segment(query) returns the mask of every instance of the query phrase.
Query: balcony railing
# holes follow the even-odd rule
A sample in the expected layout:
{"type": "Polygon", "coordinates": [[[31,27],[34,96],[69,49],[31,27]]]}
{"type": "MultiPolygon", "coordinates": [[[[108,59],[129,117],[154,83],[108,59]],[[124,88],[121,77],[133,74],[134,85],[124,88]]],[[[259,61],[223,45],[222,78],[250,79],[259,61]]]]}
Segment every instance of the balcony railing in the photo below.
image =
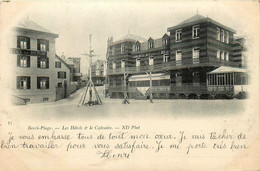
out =
{"type": "Polygon", "coordinates": [[[190,67],[212,66],[217,66],[215,67],[224,66],[230,66],[237,67],[240,65],[236,63],[237,62],[222,60],[217,58],[211,57],[206,57],[206,58],[186,59],[178,61],[172,61],[159,64],[152,65],[148,66],[130,67],[119,68],[111,69],[107,69],[107,75],[122,74],[126,73],[126,74],[130,73],[133,74],[138,73],[142,73],[149,72],[150,70],[154,72],[166,71],[167,70],[180,69],[190,67]]]}
{"type": "MultiPolygon", "coordinates": [[[[180,85],[159,86],[152,86],[152,92],[155,93],[163,93],[167,94],[172,93],[179,94],[183,93],[184,94],[220,94],[233,93],[234,91],[234,86],[230,85],[229,85],[207,86],[205,83],[196,84],[188,83],[184,83],[180,85]]],[[[137,87],[118,85],[110,85],[108,88],[109,92],[122,92],[135,93],[139,92],[139,91],[137,87]]],[[[145,92],[149,94],[150,88],[145,92]]]]}

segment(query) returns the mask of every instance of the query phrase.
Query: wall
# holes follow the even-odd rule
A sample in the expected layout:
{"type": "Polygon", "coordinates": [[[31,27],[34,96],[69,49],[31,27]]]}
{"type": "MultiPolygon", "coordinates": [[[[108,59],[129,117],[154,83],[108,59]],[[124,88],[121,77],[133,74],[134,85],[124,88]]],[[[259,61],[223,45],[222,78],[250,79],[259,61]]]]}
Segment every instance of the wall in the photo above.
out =
{"type": "Polygon", "coordinates": [[[66,65],[57,58],[55,56],[55,60],[54,65],[55,67],[55,62],[61,62],[61,68],[55,68],[56,72],[55,77],[55,87],[56,85],[56,88],[58,83],[62,83],[63,86],[65,79],[66,81],[68,86],[69,86],[71,78],[69,77],[71,77],[70,70],[66,65]],[[58,72],[66,72],[66,78],[58,78],[58,72]]]}
{"type": "Polygon", "coordinates": [[[19,30],[21,31],[14,31],[12,36],[11,47],[9,48],[16,48],[17,46],[17,35],[30,37],[30,50],[37,50],[37,39],[44,39],[49,40],[49,50],[47,53],[47,55],[49,59],[49,67],[50,68],[46,69],[37,68],[37,56],[31,56],[30,59],[30,67],[28,68],[22,68],[17,66],[17,55],[15,54],[10,54],[10,57],[12,61],[12,67],[14,70],[14,75],[12,81],[11,87],[13,91],[13,94],[24,98],[28,98],[30,99],[30,103],[34,103],[43,102],[43,98],[49,98],[49,101],[53,101],[56,99],[55,92],[56,91],[55,86],[55,81],[56,77],[55,66],[54,59],[55,61],[55,38],[45,34],[36,32],[28,31],[23,31],[19,30]],[[16,76],[30,76],[31,78],[31,87],[30,89],[22,90],[17,89],[16,80],[16,76]],[[45,89],[43,90],[37,89],[37,77],[40,77],[38,76],[49,77],[49,89],[45,89]]]}

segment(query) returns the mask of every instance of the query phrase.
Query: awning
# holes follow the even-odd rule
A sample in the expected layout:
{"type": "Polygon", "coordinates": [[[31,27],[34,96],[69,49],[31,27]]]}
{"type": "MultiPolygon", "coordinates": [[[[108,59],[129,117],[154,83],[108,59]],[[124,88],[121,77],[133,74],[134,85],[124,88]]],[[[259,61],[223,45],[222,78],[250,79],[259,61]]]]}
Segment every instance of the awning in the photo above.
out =
{"type": "Polygon", "coordinates": [[[207,73],[208,74],[225,73],[246,73],[247,71],[246,69],[242,68],[232,67],[226,66],[222,66],[212,71],[207,73]]]}

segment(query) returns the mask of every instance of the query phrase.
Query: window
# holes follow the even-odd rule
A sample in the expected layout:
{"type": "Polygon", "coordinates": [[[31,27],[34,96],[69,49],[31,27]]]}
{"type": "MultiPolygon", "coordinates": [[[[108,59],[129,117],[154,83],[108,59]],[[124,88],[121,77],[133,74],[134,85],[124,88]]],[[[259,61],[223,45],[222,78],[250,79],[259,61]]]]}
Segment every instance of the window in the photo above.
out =
{"type": "Polygon", "coordinates": [[[125,68],[125,60],[121,60],[121,68],[125,68]]]}
{"type": "Polygon", "coordinates": [[[37,60],[37,67],[40,68],[44,68],[42,69],[49,68],[49,58],[43,57],[38,57],[37,60]]]}
{"type": "Polygon", "coordinates": [[[176,36],[175,34],[176,39],[176,43],[177,42],[182,40],[182,30],[176,30],[176,36]]]}
{"type": "Polygon", "coordinates": [[[169,55],[163,55],[163,61],[164,63],[169,62],[169,55]]]}
{"type": "Polygon", "coordinates": [[[30,38],[28,37],[22,36],[18,36],[17,39],[17,48],[26,49],[30,49],[30,38]]]}
{"type": "Polygon", "coordinates": [[[140,51],[140,44],[137,44],[136,47],[136,51],[140,51]]]}
{"type": "Polygon", "coordinates": [[[60,82],[61,83],[57,83],[57,87],[62,87],[62,83],[60,82]]]}
{"type": "Polygon", "coordinates": [[[182,60],[182,51],[181,50],[177,50],[176,53],[176,61],[178,61],[182,60]]]}
{"type": "Polygon", "coordinates": [[[30,77],[26,76],[17,76],[17,89],[30,89],[30,77]]]}
{"type": "Polygon", "coordinates": [[[220,50],[217,50],[217,58],[220,59],[220,50]]]}
{"type": "Polygon", "coordinates": [[[181,65],[182,55],[182,51],[181,50],[177,50],[176,53],[176,65],[181,65]]]}
{"type": "Polygon", "coordinates": [[[226,55],[225,59],[227,60],[225,61],[229,61],[229,53],[227,51],[226,55]]]}
{"type": "Polygon", "coordinates": [[[199,25],[196,25],[192,27],[192,37],[193,39],[198,38],[199,38],[199,27],[200,29],[199,25]]]}
{"type": "Polygon", "coordinates": [[[65,80],[66,76],[66,72],[61,71],[59,72],[58,73],[57,79],[58,78],[64,78],[65,80]]]}
{"type": "Polygon", "coordinates": [[[44,51],[49,51],[49,41],[44,39],[37,39],[37,50],[44,51]]]}
{"type": "Polygon", "coordinates": [[[47,97],[42,99],[44,100],[42,101],[49,101],[49,98],[47,97]]]}
{"type": "Polygon", "coordinates": [[[198,77],[199,76],[199,72],[193,72],[193,77],[198,77]]]}
{"type": "Polygon", "coordinates": [[[221,30],[221,41],[224,42],[226,41],[224,41],[225,39],[225,34],[224,30],[221,30]]]}
{"type": "Polygon", "coordinates": [[[199,58],[199,47],[195,47],[194,49],[193,47],[193,59],[199,58]]]}
{"type": "Polygon", "coordinates": [[[115,69],[116,67],[116,62],[113,62],[112,64],[112,68],[115,69]]]}
{"type": "Polygon", "coordinates": [[[194,49],[193,47],[193,63],[199,63],[199,47],[195,47],[194,49]]]}
{"type": "Polygon", "coordinates": [[[181,77],[182,75],[182,73],[178,72],[177,74],[176,72],[176,77],[181,77]]]}
{"type": "Polygon", "coordinates": [[[30,67],[30,56],[22,56],[18,55],[17,58],[17,66],[26,68],[30,67]]]}
{"type": "Polygon", "coordinates": [[[57,61],[55,63],[55,68],[61,68],[61,62],[57,61]]]}
{"type": "Polygon", "coordinates": [[[220,30],[221,29],[217,28],[217,40],[221,41],[220,40],[220,30]]]}
{"type": "Polygon", "coordinates": [[[140,67],[140,59],[138,57],[136,60],[136,67],[140,67]]]}
{"type": "Polygon", "coordinates": [[[149,57],[149,65],[153,65],[154,64],[154,60],[153,57],[149,57]]]}
{"type": "Polygon", "coordinates": [[[220,53],[221,60],[224,60],[224,52],[222,50],[220,53]]]}
{"type": "Polygon", "coordinates": [[[125,52],[125,45],[123,43],[121,46],[121,54],[124,54],[125,52]]]}
{"type": "Polygon", "coordinates": [[[230,32],[226,31],[226,43],[229,43],[229,33],[230,32]]]}
{"type": "Polygon", "coordinates": [[[115,55],[116,54],[116,50],[115,47],[112,47],[112,55],[115,55]]]}
{"type": "Polygon", "coordinates": [[[167,45],[168,43],[168,39],[166,38],[164,38],[162,43],[164,44],[162,45],[167,45]]]}
{"type": "Polygon", "coordinates": [[[49,89],[49,77],[37,77],[37,89],[49,89]]]}
{"type": "Polygon", "coordinates": [[[148,47],[149,49],[154,47],[154,43],[152,42],[148,42],[148,47]]]}

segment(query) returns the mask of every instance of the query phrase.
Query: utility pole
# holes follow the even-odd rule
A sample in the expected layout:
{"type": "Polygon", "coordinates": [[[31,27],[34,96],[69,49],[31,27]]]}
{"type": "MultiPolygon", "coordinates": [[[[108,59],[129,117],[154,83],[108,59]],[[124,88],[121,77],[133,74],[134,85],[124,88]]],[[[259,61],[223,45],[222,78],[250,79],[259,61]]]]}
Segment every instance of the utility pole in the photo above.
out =
{"type": "Polygon", "coordinates": [[[92,53],[94,52],[91,47],[91,40],[92,34],[90,34],[89,37],[90,45],[89,54],[86,54],[86,51],[84,55],[89,56],[89,80],[86,86],[86,89],[82,95],[82,96],[78,105],[78,106],[89,105],[89,106],[98,104],[102,104],[101,98],[100,97],[93,83],[92,78],[92,68],[91,70],[92,62],[92,57],[97,55],[93,55],[92,53]],[[86,102],[86,98],[88,91],[89,93],[89,100],[90,101],[86,102]],[[95,93],[96,100],[93,100],[93,95],[92,91],[94,90],[94,95],[95,93]]]}
{"type": "Polygon", "coordinates": [[[150,66],[147,62],[146,60],[145,63],[149,71],[149,73],[146,72],[147,75],[149,75],[150,79],[149,95],[150,97],[150,103],[153,103],[152,87],[152,72],[150,66]]]}
{"type": "Polygon", "coordinates": [[[124,99],[122,103],[125,104],[130,104],[130,102],[127,94],[127,90],[126,79],[128,75],[129,74],[125,74],[124,72],[124,99]]]}

